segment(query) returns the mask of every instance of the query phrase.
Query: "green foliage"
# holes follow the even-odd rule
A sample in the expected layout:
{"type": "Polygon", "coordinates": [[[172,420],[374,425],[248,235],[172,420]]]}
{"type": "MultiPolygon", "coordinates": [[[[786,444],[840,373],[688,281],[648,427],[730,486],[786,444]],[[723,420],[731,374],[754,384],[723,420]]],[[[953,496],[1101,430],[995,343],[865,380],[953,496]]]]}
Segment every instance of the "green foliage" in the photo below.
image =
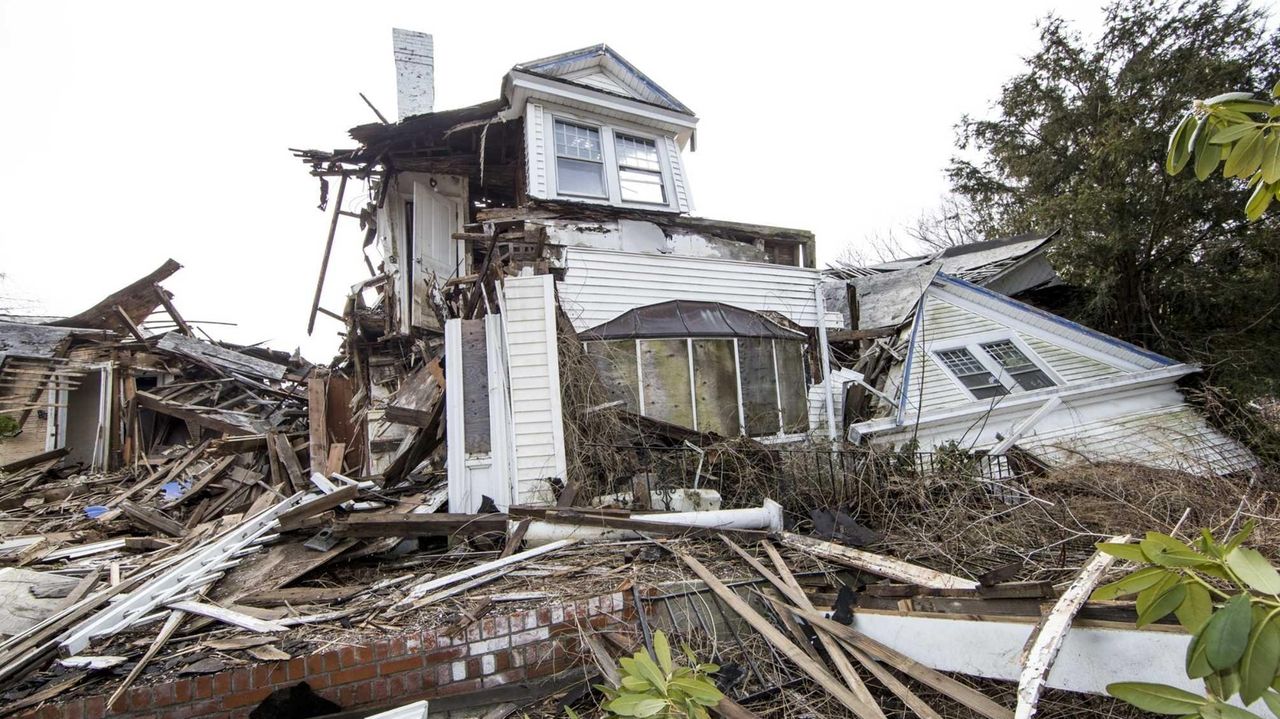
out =
{"type": "Polygon", "coordinates": [[[683,648],[689,666],[674,663],[668,641],[663,631],[656,631],[653,640],[653,658],[645,651],[636,652],[632,657],[620,659],[621,685],[617,688],[597,686],[610,699],[603,705],[609,716],[663,719],[707,719],[709,707],[715,706],[724,696],[707,677],[720,669],[716,664],[699,663],[688,648],[683,648]]]}
{"type": "Polygon", "coordinates": [[[1095,589],[1093,599],[1105,600],[1136,595],[1139,627],[1173,614],[1192,637],[1186,657],[1187,676],[1205,681],[1206,697],[1163,685],[1128,682],[1109,684],[1107,692],[1139,708],[1153,713],[1220,719],[1257,719],[1257,715],[1225,703],[1237,694],[1246,706],[1261,699],[1275,716],[1280,716],[1280,694],[1273,687],[1280,686],[1280,573],[1258,551],[1242,546],[1254,529],[1251,521],[1239,532],[1221,543],[1205,531],[1192,546],[1168,535],[1151,532],[1137,544],[1098,543],[1099,551],[1144,566],[1116,581],[1095,589]]]}
{"type": "MultiPolygon", "coordinates": [[[[1241,211],[1253,189],[1240,182],[1197,182],[1187,169],[1210,162],[1213,153],[1232,148],[1212,164],[1224,165],[1240,142],[1212,144],[1209,128],[1186,120],[1188,98],[1213,96],[1224,88],[1267,89],[1280,73],[1280,34],[1268,27],[1265,11],[1244,3],[1114,0],[1106,9],[1106,25],[1099,36],[1085,38],[1061,18],[1051,17],[1040,23],[1040,48],[1027,58],[1024,70],[1005,83],[991,119],[965,118],[960,125],[959,150],[948,171],[954,193],[971,203],[981,235],[995,237],[1062,228],[1052,259],[1069,284],[1080,290],[1054,309],[1095,328],[1179,357],[1202,359],[1250,398],[1275,388],[1270,370],[1280,338],[1280,311],[1266,313],[1280,301],[1280,247],[1271,213],[1250,223],[1241,211]],[[1194,151],[1171,159],[1166,151],[1171,134],[1194,151]],[[1165,169],[1183,169],[1179,176],[1168,175],[1165,169]]],[[[1257,142],[1234,163],[1247,171],[1255,158],[1269,159],[1266,142],[1257,142]]],[[[1262,112],[1241,114],[1260,119],[1262,112]]]]}
{"type": "Polygon", "coordinates": [[[1273,87],[1270,99],[1260,101],[1250,92],[1231,92],[1195,102],[1170,136],[1166,156],[1165,170],[1171,175],[1178,175],[1194,157],[1195,177],[1202,182],[1222,163],[1224,177],[1244,179],[1252,190],[1245,205],[1245,215],[1251,221],[1259,219],[1280,194],[1280,120],[1280,105],[1273,100],[1280,97],[1280,82],[1273,87]]]}
{"type": "Polygon", "coordinates": [[[0,438],[4,438],[13,436],[17,434],[20,428],[16,419],[6,415],[0,415],[0,438]]]}

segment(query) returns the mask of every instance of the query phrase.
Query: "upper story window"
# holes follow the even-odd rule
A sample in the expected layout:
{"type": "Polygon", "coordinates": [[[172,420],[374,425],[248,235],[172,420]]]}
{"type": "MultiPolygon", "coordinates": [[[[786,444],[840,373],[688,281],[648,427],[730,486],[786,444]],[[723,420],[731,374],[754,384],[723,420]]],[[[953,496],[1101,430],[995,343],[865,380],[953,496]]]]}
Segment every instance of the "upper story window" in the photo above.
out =
{"type": "Polygon", "coordinates": [[[1057,382],[1017,344],[1009,339],[1000,339],[935,352],[935,356],[976,399],[989,399],[1003,396],[1013,392],[1028,391],[1056,386],[1057,382]]]}
{"type": "Polygon", "coordinates": [[[526,114],[528,193],[532,198],[560,199],[670,212],[690,212],[692,208],[676,138],[659,128],[652,128],[640,122],[596,116],[579,109],[555,108],[530,103],[526,114]]]}
{"type": "Polygon", "coordinates": [[[606,185],[604,158],[601,143],[601,133],[597,128],[574,124],[557,119],[554,122],[554,139],[556,158],[557,189],[559,194],[604,198],[608,196],[606,185]]]}
{"type": "Polygon", "coordinates": [[[656,144],[653,140],[615,133],[615,142],[621,197],[623,201],[662,204],[667,204],[662,171],[656,144]]]}

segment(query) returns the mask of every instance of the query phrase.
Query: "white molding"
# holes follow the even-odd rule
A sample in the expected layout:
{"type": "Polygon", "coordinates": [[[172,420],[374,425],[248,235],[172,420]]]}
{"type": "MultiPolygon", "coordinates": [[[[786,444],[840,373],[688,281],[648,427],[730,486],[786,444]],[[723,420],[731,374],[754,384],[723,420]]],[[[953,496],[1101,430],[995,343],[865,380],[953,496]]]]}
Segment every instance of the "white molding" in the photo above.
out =
{"type": "Polygon", "coordinates": [[[643,121],[660,124],[683,134],[691,131],[697,125],[697,118],[693,116],[574,84],[540,77],[514,69],[507,77],[509,101],[513,108],[529,98],[544,99],[554,99],[564,102],[576,102],[631,116],[643,121]]]}
{"type": "Polygon", "coordinates": [[[526,140],[527,192],[530,196],[541,199],[548,199],[548,176],[546,154],[544,114],[543,106],[530,101],[527,106],[525,122],[526,140]]]}

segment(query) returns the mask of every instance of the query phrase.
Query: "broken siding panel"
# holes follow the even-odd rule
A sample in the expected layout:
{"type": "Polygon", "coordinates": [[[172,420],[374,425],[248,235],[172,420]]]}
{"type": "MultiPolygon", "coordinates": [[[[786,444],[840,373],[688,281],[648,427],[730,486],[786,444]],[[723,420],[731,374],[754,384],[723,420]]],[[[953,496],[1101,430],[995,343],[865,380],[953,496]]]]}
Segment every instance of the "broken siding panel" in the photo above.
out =
{"type": "Polygon", "coordinates": [[[1120,369],[1039,338],[1020,332],[1017,336],[1024,341],[1042,360],[1068,384],[1091,381],[1123,373],[1120,369]]]}
{"type": "Polygon", "coordinates": [[[821,279],[817,269],[725,260],[644,253],[632,253],[583,247],[569,247],[565,249],[565,273],[559,289],[562,304],[577,330],[582,331],[612,319],[635,308],[677,299],[720,302],[753,311],[776,311],[802,326],[817,326],[818,316],[814,289],[821,279]]]}
{"type": "Polygon", "coordinates": [[[642,383],[641,393],[643,398],[645,416],[687,427],[694,427],[688,345],[686,339],[639,340],[640,379],[642,383]]]}
{"type": "Polygon", "coordinates": [[[546,147],[544,132],[543,106],[534,102],[527,105],[525,122],[526,140],[525,147],[526,151],[528,182],[528,194],[533,197],[544,199],[548,198],[548,189],[546,147]]]}
{"type": "Polygon", "coordinates": [[[553,504],[554,494],[549,479],[563,481],[565,474],[565,457],[552,284],[551,275],[507,278],[503,286],[509,367],[522,369],[518,372],[513,371],[510,378],[515,472],[513,502],[520,504],[553,504]]]}
{"type": "Polygon", "coordinates": [[[1195,409],[1182,403],[1053,429],[1047,432],[1029,434],[1016,444],[1054,463],[1069,463],[1084,460],[1092,462],[1132,462],[1155,467],[1185,471],[1196,474],[1224,474],[1250,469],[1257,463],[1244,447],[1211,426],[1195,409]]]}

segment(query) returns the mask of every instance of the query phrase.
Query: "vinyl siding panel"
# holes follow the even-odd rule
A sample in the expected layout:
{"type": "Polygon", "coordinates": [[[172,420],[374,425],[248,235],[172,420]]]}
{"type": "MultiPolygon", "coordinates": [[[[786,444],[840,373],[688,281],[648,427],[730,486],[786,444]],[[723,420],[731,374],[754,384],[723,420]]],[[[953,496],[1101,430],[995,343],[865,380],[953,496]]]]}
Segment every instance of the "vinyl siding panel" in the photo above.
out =
{"type": "Polygon", "coordinates": [[[638,307],[678,299],[720,302],[753,311],[776,311],[803,326],[817,326],[818,316],[814,290],[821,278],[817,269],[683,256],[625,252],[578,247],[565,248],[565,275],[558,288],[562,305],[578,331],[593,327],[638,307]]]}
{"type": "Polygon", "coordinates": [[[987,318],[932,296],[930,296],[926,305],[923,331],[917,339],[927,343],[947,342],[970,335],[1001,330],[1003,326],[987,318]]]}
{"type": "Polygon", "coordinates": [[[509,361],[515,473],[513,499],[519,504],[549,504],[554,502],[554,494],[547,478],[565,479],[565,460],[554,311],[550,275],[507,278],[504,285],[504,313],[509,361]]]}
{"type": "Polygon", "coordinates": [[[1019,332],[1018,337],[1024,341],[1052,370],[1061,376],[1065,383],[1072,384],[1091,381],[1121,374],[1123,370],[1057,345],[1043,339],[1019,332]]]}

